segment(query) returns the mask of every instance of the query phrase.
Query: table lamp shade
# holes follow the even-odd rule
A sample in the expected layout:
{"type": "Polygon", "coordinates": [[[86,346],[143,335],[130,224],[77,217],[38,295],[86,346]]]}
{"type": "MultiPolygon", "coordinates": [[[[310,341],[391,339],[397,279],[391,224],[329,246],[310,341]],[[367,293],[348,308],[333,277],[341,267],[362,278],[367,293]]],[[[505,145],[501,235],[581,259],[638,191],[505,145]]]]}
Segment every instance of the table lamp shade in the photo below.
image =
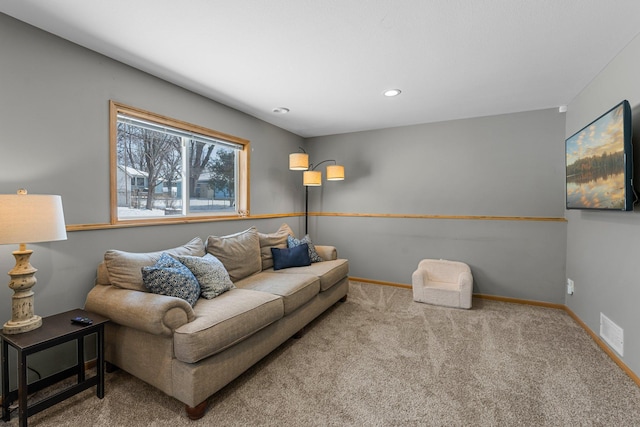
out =
{"type": "Polygon", "coordinates": [[[19,244],[67,240],[61,197],[57,195],[3,194],[0,198],[0,244],[19,244]]]}

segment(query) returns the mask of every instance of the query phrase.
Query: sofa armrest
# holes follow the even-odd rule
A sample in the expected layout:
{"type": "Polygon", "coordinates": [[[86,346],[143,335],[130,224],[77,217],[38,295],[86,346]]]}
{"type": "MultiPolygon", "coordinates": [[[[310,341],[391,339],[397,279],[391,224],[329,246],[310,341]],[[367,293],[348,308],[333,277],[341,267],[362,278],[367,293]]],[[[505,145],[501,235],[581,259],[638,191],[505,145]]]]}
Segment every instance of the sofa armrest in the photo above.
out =
{"type": "Polygon", "coordinates": [[[324,260],[336,260],[337,258],[337,251],[336,247],[332,246],[324,245],[315,245],[316,251],[320,257],[324,260]]]}
{"type": "Polygon", "coordinates": [[[85,305],[85,309],[106,317],[118,324],[140,330],[151,334],[158,335],[172,336],[175,329],[195,319],[195,314],[191,306],[184,299],[120,288],[110,285],[97,285],[89,292],[85,305]]]}

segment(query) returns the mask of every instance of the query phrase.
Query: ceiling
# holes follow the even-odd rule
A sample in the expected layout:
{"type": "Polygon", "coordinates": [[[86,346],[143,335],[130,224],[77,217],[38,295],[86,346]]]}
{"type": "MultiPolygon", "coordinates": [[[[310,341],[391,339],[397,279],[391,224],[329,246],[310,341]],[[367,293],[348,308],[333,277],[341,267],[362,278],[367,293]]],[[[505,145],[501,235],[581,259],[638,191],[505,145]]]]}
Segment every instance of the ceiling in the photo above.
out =
{"type": "Polygon", "coordinates": [[[304,137],[324,135],[556,107],[568,104],[640,31],[640,0],[215,0],[120,0],[98,1],[76,0],[1,0],[1,12],[304,137]],[[392,99],[381,94],[390,88],[401,88],[402,93],[392,99]],[[291,109],[286,115],[272,112],[276,106],[291,109]]]}

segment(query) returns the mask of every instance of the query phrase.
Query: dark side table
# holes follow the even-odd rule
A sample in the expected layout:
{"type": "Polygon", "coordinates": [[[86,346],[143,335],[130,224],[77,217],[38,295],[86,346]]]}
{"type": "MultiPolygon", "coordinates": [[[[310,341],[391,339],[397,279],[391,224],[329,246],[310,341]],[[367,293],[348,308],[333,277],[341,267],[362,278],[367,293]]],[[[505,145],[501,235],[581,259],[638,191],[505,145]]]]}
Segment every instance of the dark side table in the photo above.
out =
{"type": "Polygon", "coordinates": [[[49,407],[93,386],[97,386],[96,396],[101,399],[104,397],[104,325],[110,320],[96,314],[80,309],[70,311],[47,317],[42,318],[42,326],[37,329],[19,334],[0,334],[2,342],[2,421],[10,421],[10,405],[17,397],[18,401],[19,425],[27,427],[27,418],[49,407]],[[27,385],[27,356],[72,340],[76,340],[77,356],[77,364],[63,371],[27,385]],[[89,378],[85,378],[84,337],[97,333],[97,374],[89,378]],[[26,399],[29,394],[56,383],[73,375],[77,375],[76,383],[60,391],[29,406],[26,399]],[[18,390],[9,391],[9,366],[8,349],[9,345],[18,351],[18,390]],[[78,317],[88,317],[94,321],[91,325],[80,325],[72,323],[71,318],[78,317]]]}

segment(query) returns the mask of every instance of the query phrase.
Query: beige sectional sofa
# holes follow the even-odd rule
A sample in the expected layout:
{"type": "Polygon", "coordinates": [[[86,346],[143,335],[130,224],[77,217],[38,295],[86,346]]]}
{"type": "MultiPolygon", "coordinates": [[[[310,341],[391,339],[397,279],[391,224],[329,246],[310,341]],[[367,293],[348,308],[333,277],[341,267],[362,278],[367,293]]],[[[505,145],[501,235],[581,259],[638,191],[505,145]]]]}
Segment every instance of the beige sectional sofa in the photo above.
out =
{"type": "Polygon", "coordinates": [[[336,248],[329,246],[314,246],[322,261],[306,266],[274,270],[271,248],[286,248],[290,228],[284,224],[276,233],[262,234],[254,228],[229,236],[209,236],[206,246],[199,237],[180,247],[144,254],[109,250],[99,267],[96,284],[87,297],[85,309],[112,319],[106,327],[105,356],[107,362],[126,371],[186,404],[187,416],[193,419],[201,417],[206,409],[208,398],[299,331],[317,316],[340,300],[345,301],[348,290],[348,260],[337,258],[336,248]],[[163,252],[173,255],[201,256],[211,252],[223,263],[233,282],[234,287],[212,299],[198,298],[193,307],[184,299],[149,292],[142,283],[141,268],[155,263],[163,252]]]}

